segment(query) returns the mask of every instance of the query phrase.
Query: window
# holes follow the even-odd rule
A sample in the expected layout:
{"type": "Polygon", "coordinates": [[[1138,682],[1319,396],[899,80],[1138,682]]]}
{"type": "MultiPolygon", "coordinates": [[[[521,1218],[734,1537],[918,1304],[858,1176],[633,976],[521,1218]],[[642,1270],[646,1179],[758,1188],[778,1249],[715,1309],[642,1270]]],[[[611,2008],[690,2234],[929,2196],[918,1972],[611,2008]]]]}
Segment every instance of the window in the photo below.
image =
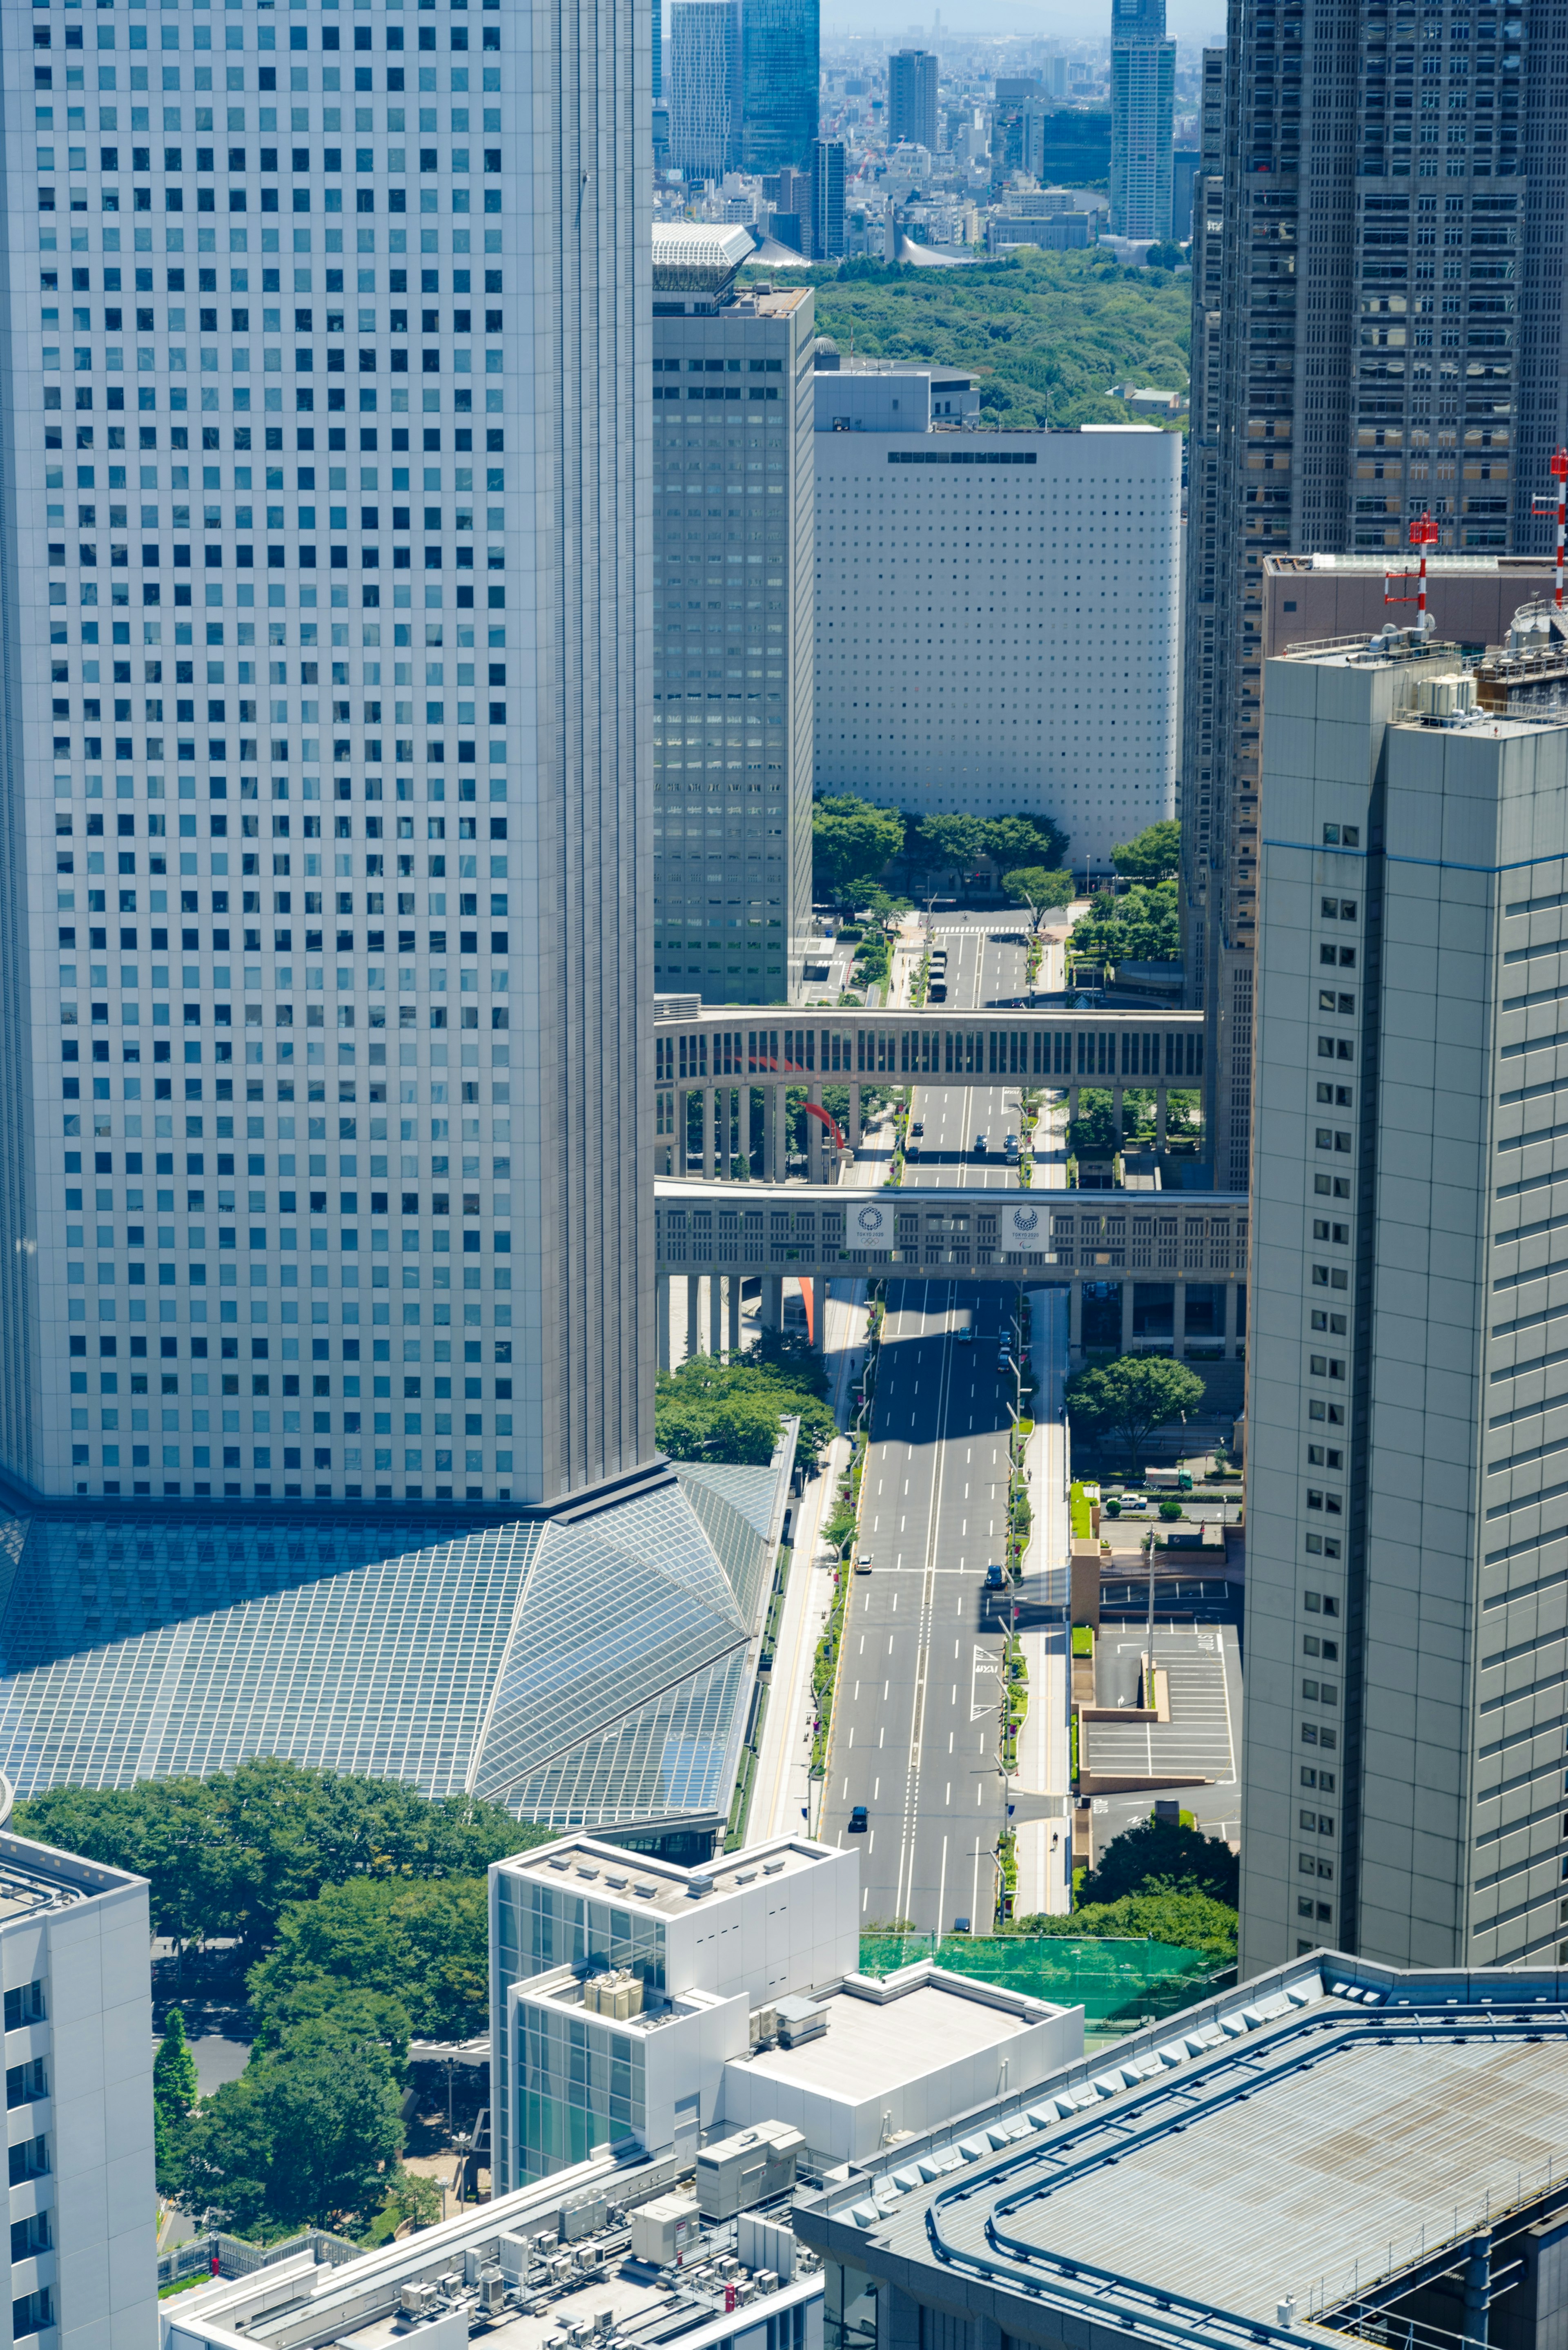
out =
{"type": "Polygon", "coordinates": [[[1307,1612],[1318,1613],[1335,1618],[1340,1613],[1338,1598],[1333,1595],[1307,1589],[1303,1594],[1303,1607],[1307,1612]]]}
{"type": "Polygon", "coordinates": [[[1319,1057],[1347,1062],[1354,1059],[1354,1045],[1351,1039],[1320,1035],[1317,1039],[1317,1053],[1319,1057]]]}
{"type": "Polygon", "coordinates": [[[8,2067],[6,2073],[7,2106],[10,2109],[46,2098],[49,2095],[47,2070],[43,2060],[36,2059],[18,2065],[8,2067]]]}
{"type": "Polygon", "coordinates": [[[1316,1088],[1316,1099],[1321,1104],[1331,1104],[1347,1108],[1353,1107],[1353,1094],[1350,1088],[1341,1086],[1333,1086],[1320,1081],[1316,1088]]]}
{"type": "Polygon", "coordinates": [[[1350,1238],[1349,1224],[1314,1219],[1313,1228],[1313,1237],[1319,1242],[1330,1242],[1338,1245],[1348,1245],[1350,1238]]]}
{"type": "Polygon", "coordinates": [[[1319,954],[1320,965],[1337,965],[1343,968],[1355,968],[1357,953],[1354,947],[1335,946],[1327,942],[1320,944],[1319,954]]]}
{"type": "Polygon", "coordinates": [[[1307,1451],[1308,1465],[1336,1470],[1343,1470],[1343,1452],[1335,1448],[1326,1448],[1321,1445],[1309,1444],[1307,1451]]]}
{"type": "Polygon", "coordinates": [[[40,1980],[6,1991],[5,1994],[5,2029],[8,2032],[18,2029],[31,2022],[44,2020],[46,2014],[44,1985],[40,1980]]]}
{"type": "Polygon", "coordinates": [[[1336,1783],[1334,1774],[1330,1772],[1319,1770],[1314,1766],[1303,1765],[1300,1770],[1300,1781],[1303,1788],[1315,1788],[1322,1792],[1334,1792],[1336,1783]]]}
{"type": "Polygon", "coordinates": [[[1325,1314],[1320,1310],[1314,1310],[1310,1316],[1312,1329],[1315,1331],[1326,1331],[1334,1335],[1347,1335],[1347,1315],[1336,1314],[1325,1314]]]}
{"type": "Polygon", "coordinates": [[[1330,847],[1359,847],[1360,826],[1324,823],[1323,829],[1324,846],[1330,847]]]}
{"type": "Polygon", "coordinates": [[[1321,901],[1321,912],[1324,919],[1356,920],[1358,915],[1358,900],[1324,897],[1321,901]]]}
{"type": "Polygon", "coordinates": [[[1345,1268],[1314,1263],[1312,1267],[1312,1282],[1314,1286],[1329,1287],[1342,1291],[1347,1288],[1348,1275],[1345,1268]]]}
{"type": "Polygon", "coordinates": [[[1342,993],[1330,989],[1319,990],[1318,1007],[1321,1012],[1353,1014],[1355,1007],[1355,994],[1342,993]]]}
{"type": "Polygon", "coordinates": [[[32,2178],[47,2176],[50,2168],[47,2136],[39,2135],[29,2140],[11,2145],[8,2150],[9,2183],[14,2186],[32,2178]]]}
{"type": "Polygon", "coordinates": [[[1325,1173],[1314,1174],[1314,1187],[1315,1195],[1347,1201],[1351,1198],[1350,1178],[1331,1177],[1325,1173]]]}

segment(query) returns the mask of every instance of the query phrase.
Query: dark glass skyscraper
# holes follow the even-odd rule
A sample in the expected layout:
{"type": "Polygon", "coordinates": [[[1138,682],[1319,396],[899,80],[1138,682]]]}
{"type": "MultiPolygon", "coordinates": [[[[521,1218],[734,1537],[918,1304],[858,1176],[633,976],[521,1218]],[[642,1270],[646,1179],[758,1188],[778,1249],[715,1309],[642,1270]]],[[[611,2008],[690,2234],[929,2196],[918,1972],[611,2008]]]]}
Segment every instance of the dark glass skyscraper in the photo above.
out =
{"type": "Polygon", "coordinates": [[[741,10],[742,169],[750,173],[774,173],[786,166],[807,171],[818,129],[819,63],[819,0],[743,0],[741,10]]]}

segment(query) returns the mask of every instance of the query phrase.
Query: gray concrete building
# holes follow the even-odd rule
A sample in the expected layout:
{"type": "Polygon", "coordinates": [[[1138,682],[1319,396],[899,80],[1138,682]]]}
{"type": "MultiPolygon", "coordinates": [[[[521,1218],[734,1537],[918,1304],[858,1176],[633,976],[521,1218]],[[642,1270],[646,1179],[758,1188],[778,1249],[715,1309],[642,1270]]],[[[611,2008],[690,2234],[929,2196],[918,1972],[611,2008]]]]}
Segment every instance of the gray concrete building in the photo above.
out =
{"type": "Polygon", "coordinates": [[[1323,1945],[1409,1966],[1513,1965],[1558,1951],[1563,1874],[1564,1638],[1561,1555],[1568,1512],[1560,1336],[1568,1303],[1558,1247],[1564,1069],[1560,994],[1568,935],[1568,640],[1548,607],[1533,605],[1501,650],[1467,665],[1455,644],[1407,635],[1299,649],[1268,663],[1259,989],[1249,1366],[1248,1694],[1241,1876],[1242,1976],[1323,1945]]]}
{"type": "Polygon", "coordinates": [[[1192,328],[1194,407],[1185,610],[1184,908],[1190,994],[1210,1014],[1210,1129],[1217,1181],[1244,1181],[1252,1098],[1251,1032],[1259,809],[1262,563],[1272,552],[1404,555],[1411,520],[1429,510],[1444,553],[1540,554],[1550,545],[1551,519],[1532,515],[1551,450],[1564,438],[1563,244],[1568,154],[1555,140],[1568,78],[1568,13],[1558,0],[1513,8],[1447,5],[1415,15],[1370,0],[1348,9],[1231,0],[1225,52],[1205,55],[1201,110],[1203,235],[1195,249],[1192,328]]]}
{"type": "Polygon", "coordinates": [[[806,287],[735,296],[733,279],[752,244],[743,229],[684,226],[654,229],[653,433],[656,489],[653,700],[654,984],[662,992],[695,994],[711,1003],[784,1003],[800,973],[810,921],[813,708],[814,294],[806,287]]]}

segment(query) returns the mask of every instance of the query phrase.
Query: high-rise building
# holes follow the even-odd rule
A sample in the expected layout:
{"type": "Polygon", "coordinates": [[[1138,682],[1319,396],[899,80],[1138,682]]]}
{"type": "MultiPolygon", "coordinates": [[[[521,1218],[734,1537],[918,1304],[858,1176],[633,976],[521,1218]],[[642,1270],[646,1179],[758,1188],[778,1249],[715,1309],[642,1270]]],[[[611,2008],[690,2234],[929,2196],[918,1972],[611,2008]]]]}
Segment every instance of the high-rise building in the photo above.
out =
{"type": "Polygon", "coordinates": [[[152,2053],[148,1889],[141,1878],[74,1857],[12,1833],[0,1833],[6,1899],[0,1925],[9,2114],[10,2340],[47,2337],[68,2350],[128,2350],[156,2338],[157,2313],[152,2053]]]}
{"type": "Polygon", "coordinates": [[[1171,187],[1176,43],[1165,33],[1165,0],[1112,0],[1111,63],[1111,111],[1112,153],[1110,185],[1112,234],[1132,239],[1168,240],[1171,233],[1171,187]]]}
{"type": "Polygon", "coordinates": [[[853,792],[895,809],[1050,815],[1068,836],[1074,867],[1108,872],[1113,846],[1173,812],[1177,726],[1180,438],[1144,426],[985,435],[961,425],[973,407],[971,380],[903,367],[816,374],[815,785],[820,793],[853,792]]]}
{"type": "Polygon", "coordinates": [[[1456,645],[1409,635],[1300,650],[1268,662],[1257,1033],[1259,1063],[1249,1336],[1249,1651],[1241,1899],[1242,1975],[1321,1945],[1399,1964],[1444,1968],[1555,1958],[1563,1933],[1563,1772],[1568,1707],[1558,1615],[1563,1521],[1557,1142],[1563,1096],[1556,976],[1568,946],[1568,638],[1548,605],[1526,606],[1501,651],[1465,664],[1456,645]]]}
{"type": "Polygon", "coordinates": [[[1183,796],[1184,899],[1189,982],[1210,1016],[1210,1135],[1216,1181],[1245,1180],[1252,1086],[1251,1023],[1259,809],[1261,563],[1268,552],[1404,552],[1412,520],[1429,509],[1445,551],[1540,553],[1553,525],[1530,513],[1552,450],[1566,436],[1562,251],[1568,158],[1553,130],[1568,96],[1568,21],[1558,0],[1513,8],[1447,2],[1413,17],[1376,0],[1337,13],[1232,0],[1222,68],[1205,57],[1201,130],[1207,204],[1204,251],[1193,279],[1193,476],[1189,504],[1183,796]],[[1202,349],[1208,389],[1199,423],[1196,355],[1202,349]]]}
{"type": "Polygon", "coordinates": [[[813,260],[826,260],[842,257],[845,250],[845,208],[846,148],[840,140],[815,140],[811,159],[812,169],[811,210],[813,260]]]}
{"type": "Polygon", "coordinates": [[[654,454],[657,555],[653,713],[655,987],[714,1002],[783,1003],[800,972],[810,927],[813,709],[813,292],[805,287],[734,297],[733,280],[752,244],[745,230],[663,225],[654,230],[654,454]]]}
{"type": "Polygon", "coordinates": [[[650,0],[651,96],[655,108],[661,104],[663,94],[663,0],[650,0]]]}
{"type": "Polygon", "coordinates": [[[937,149],[939,59],[935,55],[922,50],[906,48],[888,57],[888,147],[905,141],[920,145],[934,154],[937,149]]]}
{"type": "Polygon", "coordinates": [[[1012,173],[1034,172],[1033,157],[1040,142],[1040,131],[1046,108],[1038,74],[995,78],[991,126],[992,180],[993,192],[1000,192],[1012,173]]]}
{"type": "Polygon", "coordinates": [[[771,174],[787,166],[808,171],[819,123],[819,0],[741,0],[742,166],[748,173],[771,174]]]}
{"type": "Polygon", "coordinates": [[[428,68],[465,124],[424,153],[405,143],[402,88],[416,28],[378,10],[352,27],[371,80],[358,148],[341,144],[337,26],[291,23],[291,144],[278,142],[278,23],[260,6],[225,13],[225,135],[215,138],[197,22],[164,12],[158,120],[106,15],[88,136],[74,128],[74,23],[62,8],[5,19],[35,74],[38,132],[5,151],[18,246],[6,298],[15,346],[36,351],[5,414],[4,459],[20,500],[5,555],[13,910],[7,927],[5,1191],[17,1246],[5,1256],[0,1458],[24,1494],[550,1500],[650,1459],[653,1265],[644,1128],[629,1092],[606,1143],[601,1075],[651,1015],[651,897],[631,890],[647,739],[648,423],[639,391],[649,351],[646,26],[576,45],[563,17],[542,47],[511,5],[453,18],[428,68]],[[458,1428],[414,1390],[462,1346],[480,1391],[458,1428]],[[406,1411],[371,1413],[372,1367],[396,1361],[406,1411]],[[540,109],[572,135],[531,141],[540,109]]]}
{"type": "Polygon", "coordinates": [[[719,180],[737,162],[740,151],[740,23],[737,0],[676,0],[670,10],[670,148],[672,167],[690,179],[719,180]]]}

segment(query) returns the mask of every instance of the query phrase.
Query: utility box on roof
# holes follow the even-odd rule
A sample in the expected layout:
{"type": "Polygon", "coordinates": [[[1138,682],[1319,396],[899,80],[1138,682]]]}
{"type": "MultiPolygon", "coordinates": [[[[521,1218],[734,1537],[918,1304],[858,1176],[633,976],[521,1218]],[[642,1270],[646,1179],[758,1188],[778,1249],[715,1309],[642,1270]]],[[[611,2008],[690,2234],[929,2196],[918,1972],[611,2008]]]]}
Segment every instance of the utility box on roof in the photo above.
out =
{"type": "Polygon", "coordinates": [[[690,2194],[672,2194],[653,2199],[636,2208],[630,2216],[632,2258],[661,2268],[680,2260],[690,2246],[696,2244],[700,2234],[700,2215],[697,2199],[690,2194]]]}
{"type": "Polygon", "coordinates": [[[742,2210],[794,2190],[797,2157],[805,2144],[802,2132],[787,2125],[766,2120],[699,2152],[696,2167],[697,2199],[703,2217],[711,2220],[728,2220],[742,2210]]]}

